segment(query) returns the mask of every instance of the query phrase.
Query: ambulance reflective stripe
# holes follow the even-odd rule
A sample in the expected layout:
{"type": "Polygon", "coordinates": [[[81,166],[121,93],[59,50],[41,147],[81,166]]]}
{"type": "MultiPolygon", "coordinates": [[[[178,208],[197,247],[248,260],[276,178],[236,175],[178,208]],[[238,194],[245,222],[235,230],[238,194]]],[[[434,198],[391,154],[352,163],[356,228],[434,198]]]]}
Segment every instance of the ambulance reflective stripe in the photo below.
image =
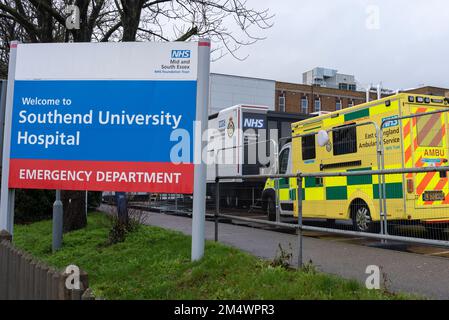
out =
{"type": "MultiPolygon", "coordinates": [[[[427,172],[424,177],[419,184],[416,190],[417,194],[420,195],[424,192],[432,181],[433,178],[437,175],[436,172],[427,172]]],[[[439,163],[435,165],[438,167],[442,165],[439,163]]],[[[434,189],[432,188],[428,188],[432,190],[434,189]]]]}
{"type": "MultiPolygon", "coordinates": [[[[404,125],[403,128],[403,138],[405,153],[405,157],[404,159],[406,168],[412,168],[412,153],[411,132],[411,125],[412,121],[411,120],[407,120],[404,125]]],[[[414,174],[408,173],[406,178],[412,178],[414,174]]]]}
{"type": "MultiPolygon", "coordinates": [[[[442,191],[448,182],[448,180],[447,178],[444,178],[440,179],[436,186],[435,185],[434,190],[438,191],[442,191]]],[[[426,205],[431,205],[435,202],[433,201],[427,201],[423,203],[426,205]]],[[[449,194],[447,194],[445,199],[443,203],[447,203],[446,202],[449,198],[449,194]]]]}
{"type": "Polygon", "coordinates": [[[436,146],[441,146],[443,140],[443,136],[444,132],[441,128],[442,127],[441,122],[441,114],[435,114],[433,115],[420,117],[417,122],[418,128],[419,128],[418,133],[418,145],[433,146],[438,147],[436,146]]]}
{"type": "MultiPolygon", "coordinates": [[[[444,150],[438,149],[434,149],[445,147],[444,139],[446,135],[442,114],[425,115],[413,119],[413,126],[412,130],[414,134],[414,141],[415,153],[419,158],[414,167],[423,167],[433,165],[438,167],[443,165],[444,150]]],[[[416,193],[417,197],[416,204],[420,206],[440,205],[449,203],[447,193],[444,201],[423,201],[423,194],[427,191],[442,191],[447,188],[448,178],[441,178],[439,173],[431,172],[426,173],[416,173],[416,193]]],[[[416,113],[424,113],[433,111],[425,108],[419,108],[416,113]]]]}

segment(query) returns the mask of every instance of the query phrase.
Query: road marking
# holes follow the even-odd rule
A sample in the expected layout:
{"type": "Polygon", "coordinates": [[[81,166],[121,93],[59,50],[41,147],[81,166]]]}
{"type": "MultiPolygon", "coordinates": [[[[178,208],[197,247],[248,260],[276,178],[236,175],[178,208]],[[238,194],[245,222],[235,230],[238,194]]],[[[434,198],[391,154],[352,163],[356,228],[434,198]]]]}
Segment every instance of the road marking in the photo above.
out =
{"type": "Polygon", "coordinates": [[[427,254],[428,255],[430,256],[435,255],[449,254],[449,251],[441,251],[443,252],[439,252],[427,254]]]}

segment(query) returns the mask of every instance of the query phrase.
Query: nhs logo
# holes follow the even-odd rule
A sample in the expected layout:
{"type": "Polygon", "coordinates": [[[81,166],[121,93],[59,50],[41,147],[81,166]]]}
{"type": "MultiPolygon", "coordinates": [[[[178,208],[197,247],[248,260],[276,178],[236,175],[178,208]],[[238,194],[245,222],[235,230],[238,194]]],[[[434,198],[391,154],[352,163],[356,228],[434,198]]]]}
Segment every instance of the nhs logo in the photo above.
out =
{"type": "Polygon", "coordinates": [[[257,119],[247,118],[245,119],[244,120],[244,127],[249,128],[262,128],[264,127],[264,123],[263,119],[257,119]]]}
{"type": "Polygon", "coordinates": [[[390,116],[392,117],[387,117],[382,119],[383,124],[383,128],[387,128],[392,127],[400,125],[399,124],[397,117],[398,116],[390,116]]]}
{"type": "Polygon", "coordinates": [[[172,50],[171,53],[171,58],[174,59],[180,59],[178,58],[186,59],[191,57],[191,51],[189,50],[172,50]]]}

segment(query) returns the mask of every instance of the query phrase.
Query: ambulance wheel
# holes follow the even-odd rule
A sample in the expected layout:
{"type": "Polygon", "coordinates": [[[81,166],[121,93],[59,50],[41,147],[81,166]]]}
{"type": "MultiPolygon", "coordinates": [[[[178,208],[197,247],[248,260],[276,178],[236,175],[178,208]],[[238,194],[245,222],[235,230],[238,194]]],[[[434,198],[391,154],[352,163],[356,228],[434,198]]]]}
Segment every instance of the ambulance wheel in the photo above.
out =
{"type": "Polygon", "coordinates": [[[351,205],[351,216],[354,230],[358,232],[371,232],[375,231],[377,225],[373,222],[371,216],[369,208],[366,203],[362,200],[355,200],[351,205]]]}
{"type": "Polygon", "coordinates": [[[270,221],[276,221],[276,205],[274,199],[270,196],[269,195],[266,199],[266,210],[269,222],[270,221]]]}

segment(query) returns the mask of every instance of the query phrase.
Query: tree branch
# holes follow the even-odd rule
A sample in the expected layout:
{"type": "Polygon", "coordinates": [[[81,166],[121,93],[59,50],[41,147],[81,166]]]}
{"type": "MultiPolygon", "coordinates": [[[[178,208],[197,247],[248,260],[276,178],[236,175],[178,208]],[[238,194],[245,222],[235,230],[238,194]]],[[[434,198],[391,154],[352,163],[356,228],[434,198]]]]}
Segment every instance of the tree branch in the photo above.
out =
{"type": "Polygon", "coordinates": [[[122,25],[122,22],[121,21],[119,22],[113,26],[107,31],[103,37],[100,42],[108,42],[110,37],[111,37],[113,33],[119,29],[122,25]]]}
{"type": "Polygon", "coordinates": [[[30,22],[29,22],[27,18],[22,16],[21,14],[12,8],[3,4],[4,3],[0,3],[0,10],[10,14],[14,19],[18,23],[25,28],[30,35],[30,36],[35,42],[37,41],[37,37],[38,31],[35,25],[30,22]]]}
{"type": "Polygon", "coordinates": [[[176,40],[174,41],[186,41],[192,37],[193,36],[198,34],[198,28],[195,26],[194,26],[190,29],[184,34],[176,40]]]}
{"type": "Polygon", "coordinates": [[[55,9],[51,7],[47,4],[41,0],[29,0],[30,3],[37,8],[41,7],[46,11],[57,21],[62,25],[65,25],[66,20],[65,19],[63,16],[58,13],[55,9]]]}

